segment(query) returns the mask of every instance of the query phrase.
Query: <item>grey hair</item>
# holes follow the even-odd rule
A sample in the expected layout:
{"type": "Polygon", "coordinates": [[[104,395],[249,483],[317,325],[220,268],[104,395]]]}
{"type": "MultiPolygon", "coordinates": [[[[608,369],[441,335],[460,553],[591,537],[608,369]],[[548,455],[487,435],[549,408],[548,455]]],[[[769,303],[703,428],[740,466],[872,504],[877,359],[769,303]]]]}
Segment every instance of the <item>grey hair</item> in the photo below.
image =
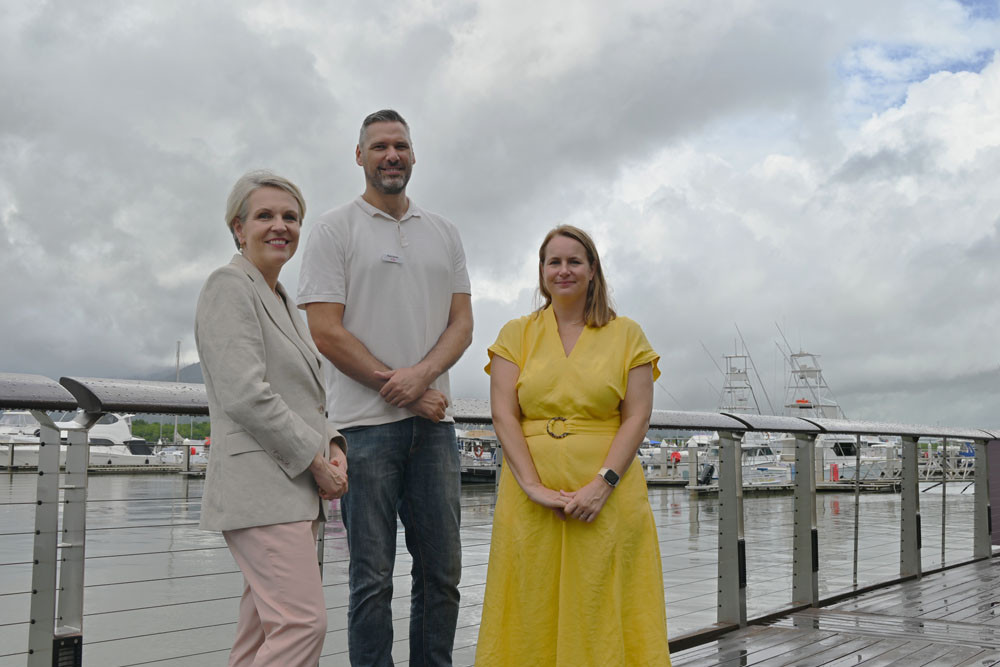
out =
{"type": "Polygon", "coordinates": [[[289,180],[269,170],[254,170],[246,173],[237,180],[228,196],[225,216],[226,224],[233,236],[238,250],[240,245],[234,226],[237,221],[245,221],[249,215],[249,197],[253,192],[262,187],[274,187],[282,190],[293,196],[299,205],[300,213],[300,220],[304,218],[306,209],[304,198],[299,188],[289,180]]]}
{"type": "Polygon", "coordinates": [[[392,109],[382,109],[368,115],[364,120],[361,127],[359,135],[359,146],[364,147],[366,136],[367,127],[378,122],[397,122],[403,125],[408,135],[410,131],[409,126],[405,119],[396,111],[392,109]]]}

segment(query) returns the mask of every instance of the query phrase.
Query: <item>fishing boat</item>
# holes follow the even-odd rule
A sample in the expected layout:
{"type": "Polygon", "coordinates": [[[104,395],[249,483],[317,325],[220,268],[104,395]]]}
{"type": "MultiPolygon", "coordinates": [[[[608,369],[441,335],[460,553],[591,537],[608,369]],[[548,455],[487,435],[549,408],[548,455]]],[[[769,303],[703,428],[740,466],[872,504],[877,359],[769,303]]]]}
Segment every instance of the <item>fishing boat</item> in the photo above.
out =
{"type": "MultiPolygon", "coordinates": [[[[823,433],[816,437],[817,481],[873,481],[897,477],[900,471],[899,459],[896,455],[898,442],[885,438],[823,433]]],[[[786,416],[828,419],[847,419],[844,412],[828,384],[819,361],[820,355],[804,351],[793,352],[789,348],[785,357],[788,370],[784,407],[786,416]]],[[[781,434],[776,442],[783,462],[795,461],[795,437],[790,434],[781,434]]]]}
{"type": "MultiPolygon", "coordinates": [[[[648,482],[666,482],[683,480],[702,486],[717,484],[719,477],[719,433],[696,434],[687,439],[686,448],[647,450],[644,458],[640,447],[640,458],[648,482]],[[697,457],[696,479],[692,482],[691,460],[697,457]]],[[[791,482],[794,475],[794,466],[782,460],[777,445],[779,438],[769,433],[747,432],[740,442],[742,480],[745,486],[783,485],[791,482]]],[[[761,414],[761,409],[751,376],[753,363],[744,343],[742,348],[736,346],[733,353],[723,355],[725,371],[717,365],[723,376],[723,383],[718,402],[718,412],[730,414],[761,414]]]]}
{"type": "MultiPolygon", "coordinates": [[[[161,463],[151,447],[144,439],[133,437],[131,430],[131,414],[108,413],[102,416],[89,430],[90,456],[89,465],[93,467],[102,466],[140,466],[157,465],[161,463]]],[[[0,416],[0,468],[37,467],[40,442],[40,424],[29,411],[11,410],[0,416]]],[[[79,423],[74,419],[78,413],[65,413],[54,420],[60,432],[61,441],[66,442],[68,429],[75,429],[79,423]]],[[[65,464],[66,446],[62,445],[60,453],[60,466],[65,464]]]]}

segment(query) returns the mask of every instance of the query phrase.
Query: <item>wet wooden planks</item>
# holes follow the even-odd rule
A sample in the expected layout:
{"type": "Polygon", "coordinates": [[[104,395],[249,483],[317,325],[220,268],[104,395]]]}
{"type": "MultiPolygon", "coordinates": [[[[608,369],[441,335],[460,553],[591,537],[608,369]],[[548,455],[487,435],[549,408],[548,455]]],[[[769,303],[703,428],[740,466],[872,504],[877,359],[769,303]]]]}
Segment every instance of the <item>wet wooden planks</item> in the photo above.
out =
{"type": "Polygon", "coordinates": [[[673,654],[672,660],[674,667],[884,667],[892,665],[911,667],[982,667],[1000,664],[1000,561],[991,560],[964,566],[866,594],[830,607],[807,610],[784,617],[768,625],[752,626],[724,636],[713,642],[673,654]]]}

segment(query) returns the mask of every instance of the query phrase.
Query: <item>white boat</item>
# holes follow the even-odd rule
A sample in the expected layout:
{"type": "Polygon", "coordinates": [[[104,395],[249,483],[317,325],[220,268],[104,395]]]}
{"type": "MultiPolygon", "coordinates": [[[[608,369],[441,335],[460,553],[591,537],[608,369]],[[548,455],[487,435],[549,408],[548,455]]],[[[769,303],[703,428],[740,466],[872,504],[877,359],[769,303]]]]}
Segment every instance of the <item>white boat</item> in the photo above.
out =
{"type": "MultiPolygon", "coordinates": [[[[816,437],[817,481],[862,480],[879,480],[898,476],[900,468],[897,452],[898,443],[886,438],[823,433],[816,437]],[[857,464],[860,449],[860,470],[857,464]]],[[[784,357],[789,368],[783,412],[786,416],[843,419],[845,415],[826,381],[817,355],[805,351],[793,352],[789,348],[784,357]]],[[[778,484],[790,483],[795,477],[795,435],[787,433],[747,432],[741,442],[743,485],[778,484]]],[[[753,362],[745,348],[725,356],[724,384],[719,401],[719,412],[731,414],[761,414],[758,396],[750,379],[753,362]]],[[[692,437],[688,442],[689,450],[698,452],[699,460],[698,482],[702,485],[714,483],[718,478],[718,433],[692,437]]]]}
{"type": "Polygon", "coordinates": [[[39,425],[37,421],[29,411],[21,410],[11,410],[3,413],[0,417],[0,442],[5,442],[16,437],[38,437],[39,425]]]}
{"type": "MultiPolygon", "coordinates": [[[[144,466],[162,464],[145,440],[133,436],[131,430],[131,414],[107,413],[89,430],[89,463],[90,467],[105,466],[144,466]]],[[[29,411],[13,410],[4,413],[0,419],[0,467],[37,467],[40,437],[40,425],[29,411]]],[[[60,437],[64,443],[67,439],[67,429],[76,428],[71,414],[61,416],[62,421],[56,421],[56,426],[61,429],[60,437]]],[[[62,445],[60,453],[60,466],[65,464],[66,446],[62,445]]]]}
{"type": "Polygon", "coordinates": [[[192,466],[206,466],[208,461],[208,449],[206,441],[186,439],[181,443],[177,445],[168,445],[157,449],[156,456],[160,464],[172,466],[180,466],[184,465],[185,452],[189,450],[189,461],[192,466]]]}
{"type": "MultiPolygon", "coordinates": [[[[900,469],[893,440],[875,437],[823,433],[816,437],[817,481],[836,481],[849,480],[874,481],[898,476],[900,469]]],[[[794,353],[790,351],[786,356],[789,372],[784,407],[786,416],[837,419],[846,419],[845,414],[833,394],[823,374],[818,355],[803,351],[794,353]]],[[[779,438],[782,461],[789,462],[795,461],[795,440],[792,434],[782,434],[779,438]]]]}
{"type": "MultiPolygon", "coordinates": [[[[741,458],[741,473],[744,486],[758,486],[788,484],[793,480],[793,466],[782,461],[779,453],[774,446],[775,441],[770,438],[770,434],[754,432],[746,433],[740,444],[741,458]]],[[[698,451],[698,485],[718,484],[720,467],[719,462],[719,437],[717,432],[710,435],[693,435],[688,441],[688,449],[698,451]]]]}
{"type": "Polygon", "coordinates": [[[498,441],[494,432],[489,430],[460,430],[456,432],[460,461],[461,472],[463,481],[487,481],[495,479],[498,467],[499,455],[498,441]]]}
{"type": "MultiPolygon", "coordinates": [[[[787,484],[793,480],[793,466],[782,460],[777,444],[778,440],[771,433],[757,432],[746,432],[740,442],[742,479],[744,486],[755,486],[787,484]]],[[[759,401],[750,378],[753,363],[745,346],[742,351],[738,348],[731,354],[723,355],[725,366],[723,387],[719,399],[718,412],[732,414],[761,414],[759,401]]],[[[697,484],[702,485],[717,484],[719,475],[719,433],[708,435],[696,435],[688,440],[688,451],[698,451],[699,470],[697,484]]]]}

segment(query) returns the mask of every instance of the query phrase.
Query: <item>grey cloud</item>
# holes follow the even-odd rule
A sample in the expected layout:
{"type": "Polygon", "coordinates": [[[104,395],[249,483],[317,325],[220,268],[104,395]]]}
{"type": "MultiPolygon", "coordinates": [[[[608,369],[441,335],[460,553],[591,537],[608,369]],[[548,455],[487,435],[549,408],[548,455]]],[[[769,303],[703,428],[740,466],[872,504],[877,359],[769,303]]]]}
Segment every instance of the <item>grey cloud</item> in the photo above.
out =
{"type": "Polygon", "coordinates": [[[832,177],[830,181],[851,184],[868,178],[897,177],[906,174],[918,175],[925,172],[932,164],[935,150],[941,151],[941,146],[917,145],[919,146],[909,146],[904,150],[895,150],[884,148],[872,154],[864,154],[852,155],[837,171],[832,177]]]}
{"type": "MultiPolygon", "coordinates": [[[[420,205],[448,215],[463,232],[474,284],[508,286],[504,294],[476,294],[476,342],[452,373],[456,395],[485,397],[485,351],[504,321],[531,310],[534,279],[531,259],[544,232],[558,221],[581,223],[599,235],[621,312],[639,321],[663,356],[664,384],[687,409],[715,407],[704,378],[719,382],[698,341],[718,354],[733,348],[733,322],[739,323],[774,393],[781,384],[773,321],[781,322],[793,340],[824,354],[831,380],[850,413],[872,409],[888,419],[919,415],[929,404],[890,391],[911,366],[969,369],[961,349],[986,350],[998,320],[989,289],[995,283],[996,211],[990,211],[991,237],[976,220],[994,203],[990,173],[998,160],[984,149],[969,174],[944,170],[935,146],[916,129],[901,149],[843,147],[838,107],[847,97],[836,64],[858,44],[885,39],[919,41],[922,33],[901,18],[951,15],[943,9],[900,3],[843,2],[835,14],[803,3],[778,1],[708,12],[700,3],[587,5],[593,26],[562,15],[538,36],[530,30],[544,17],[509,15],[521,9],[469,2],[407,7],[350,2],[320,8],[309,2],[270,4],[86,2],[15,3],[10,19],[0,22],[0,85],[13,93],[0,111],[0,255],[17,301],[0,355],[0,369],[50,374],[133,375],[170,362],[179,337],[191,362],[193,310],[202,279],[233,252],[222,222],[223,201],[233,180],[246,169],[269,165],[301,183],[313,216],[358,194],[364,183],[352,156],[358,124],[367,111],[395,106],[411,120],[418,160],[410,192],[420,205]],[[665,151],[683,162],[680,176],[663,176],[647,201],[622,203],[614,191],[631,172],[654,164],[665,151]],[[791,168],[782,179],[753,173],[765,156],[779,151],[809,167],[811,174],[791,168]],[[895,187],[904,177],[915,179],[919,196],[909,201],[895,187]],[[941,236],[934,231],[950,224],[976,230],[941,236]],[[581,42],[558,42],[579,27],[581,42]],[[705,160],[682,158],[685,147],[705,160]]],[[[935,409],[947,418],[975,421],[986,409],[967,410],[957,391],[935,409]]],[[[928,50],[957,51],[947,27],[928,50]]],[[[294,290],[299,263],[296,257],[281,277],[294,290]]],[[[659,395],[658,408],[678,406],[659,395]]]]}

